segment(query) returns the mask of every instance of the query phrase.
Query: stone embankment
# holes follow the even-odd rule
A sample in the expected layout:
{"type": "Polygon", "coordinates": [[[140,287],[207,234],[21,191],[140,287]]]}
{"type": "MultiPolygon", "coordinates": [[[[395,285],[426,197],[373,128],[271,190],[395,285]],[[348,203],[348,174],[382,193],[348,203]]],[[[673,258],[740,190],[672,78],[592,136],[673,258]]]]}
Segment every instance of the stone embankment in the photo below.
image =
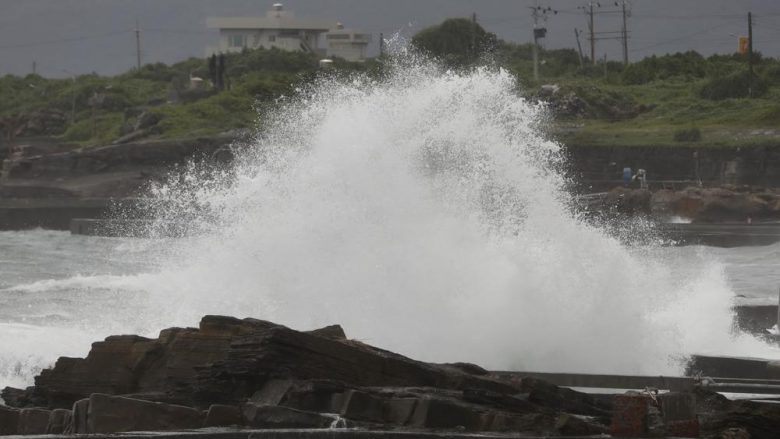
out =
{"type": "Polygon", "coordinates": [[[7,405],[0,407],[0,434],[103,434],[136,431],[176,431],[215,427],[242,429],[351,429],[418,432],[495,432],[547,436],[583,436],[611,434],[622,437],[694,437],[721,438],[731,434],[753,439],[775,438],[780,428],[780,406],[730,401],[703,389],[672,393],[632,392],[616,396],[584,394],[530,377],[507,378],[469,363],[433,364],[418,361],[347,338],[339,325],[303,332],[261,320],[206,316],[197,328],[169,328],[154,339],[135,336],[113,336],[94,344],[87,358],[60,358],[52,368],[43,371],[28,389],[5,388],[1,395],[7,405]]]}
{"type": "Polygon", "coordinates": [[[170,170],[191,161],[225,162],[232,159],[231,145],[233,137],[219,137],[138,142],[87,148],[78,148],[55,144],[44,147],[19,146],[4,160],[0,174],[0,230],[41,227],[68,231],[72,218],[101,218],[117,207],[117,199],[126,207],[132,205],[134,198],[144,195],[150,183],[167,180],[170,170]]]}
{"type": "Polygon", "coordinates": [[[762,221],[780,221],[780,190],[758,187],[740,186],[728,186],[710,188],[690,187],[680,190],[661,189],[653,191],[649,190],[618,187],[613,189],[591,206],[598,211],[619,214],[652,216],[660,220],[675,218],[696,223],[721,223],[728,222],[745,224],[762,221]]]}

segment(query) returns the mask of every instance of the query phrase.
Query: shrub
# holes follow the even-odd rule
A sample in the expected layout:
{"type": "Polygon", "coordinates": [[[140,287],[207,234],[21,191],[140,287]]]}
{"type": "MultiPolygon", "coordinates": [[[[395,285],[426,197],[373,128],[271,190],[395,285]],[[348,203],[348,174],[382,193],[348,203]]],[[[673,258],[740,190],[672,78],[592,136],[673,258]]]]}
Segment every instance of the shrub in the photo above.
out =
{"type": "Polygon", "coordinates": [[[632,64],[625,69],[622,75],[622,82],[626,84],[637,85],[645,84],[653,81],[678,77],[684,79],[703,78],[706,73],[706,69],[707,61],[698,53],[694,51],[688,51],[688,52],[659,56],[654,55],[632,64]]]}
{"type": "Polygon", "coordinates": [[[737,73],[711,79],[702,87],[699,93],[702,98],[713,100],[719,100],[735,98],[760,97],[766,94],[768,90],[768,86],[766,81],[758,76],[747,71],[743,71],[737,73]]]}
{"type": "Polygon", "coordinates": [[[701,132],[698,128],[694,127],[694,128],[685,129],[681,129],[674,132],[674,140],[678,142],[696,142],[701,140],[701,132]]]}
{"type": "Polygon", "coordinates": [[[414,47],[442,60],[446,63],[452,65],[462,65],[471,63],[484,53],[494,50],[498,44],[498,40],[495,34],[487,31],[478,24],[469,19],[463,18],[452,18],[444,21],[440,24],[423,29],[414,35],[411,42],[414,47]]]}

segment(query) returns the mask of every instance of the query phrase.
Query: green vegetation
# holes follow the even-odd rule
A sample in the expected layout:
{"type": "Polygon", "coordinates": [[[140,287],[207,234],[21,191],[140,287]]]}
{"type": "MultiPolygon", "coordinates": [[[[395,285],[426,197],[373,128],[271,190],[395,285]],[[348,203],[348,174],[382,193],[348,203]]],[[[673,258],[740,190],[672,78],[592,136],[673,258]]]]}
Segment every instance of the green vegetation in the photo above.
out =
{"type": "Polygon", "coordinates": [[[457,66],[475,62],[481,55],[494,49],[497,45],[498,40],[495,34],[486,31],[478,24],[469,19],[461,18],[446,19],[442,24],[423,29],[412,38],[412,44],[424,53],[438,58],[447,65],[457,66]]]}
{"type": "MultiPolygon", "coordinates": [[[[193,58],[170,66],[161,63],[144,65],[142,69],[113,77],[103,77],[93,74],[64,79],[46,79],[36,75],[0,77],[0,132],[27,135],[46,135],[58,137],[65,141],[93,145],[109,143],[140,128],[145,130],[139,137],[173,138],[212,135],[231,130],[253,127],[258,118],[256,110],[258,103],[271,102],[280,96],[291,93],[296,84],[307,80],[317,70],[318,60],[309,54],[284,52],[277,50],[254,50],[225,56],[225,87],[220,91],[212,84],[207,60],[193,58]],[[51,120],[60,123],[44,123],[51,120]]],[[[349,63],[339,62],[340,68],[358,68],[349,63]]]]}
{"type": "Polygon", "coordinates": [[[693,128],[676,130],[674,134],[674,140],[680,142],[696,142],[701,140],[701,131],[697,128],[693,128]]]}
{"type": "MultiPolygon", "coordinates": [[[[645,58],[626,67],[616,61],[592,63],[573,49],[539,50],[540,82],[533,81],[532,45],[507,43],[468,19],[450,19],[419,32],[412,39],[413,46],[451,68],[467,68],[484,62],[506,69],[516,76],[527,99],[548,101],[551,113],[555,116],[552,133],[561,141],[579,144],[618,145],[678,145],[682,143],[705,146],[738,145],[780,142],[780,70],[780,60],[754,55],[754,72],[749,74],[746,56],[737,54],[705,57],[693,51],[645,58]]],[[[47,79],[36,75],[0,77],[0,129],[4,134],[47,135],[87,145],[105,144],[127,135],[149,138],[191,137],[262,126],[263,116],[256,109],[272,107],[279,97],[292,95],[295,89],[320,74],[316,57],[305,53],[260,49],[225,55],[224,85],[214,84],[216,61],[194,58],[171,65],[154,64],[114,77],[102,77],[94,74],[62,79],[47,79]]],[[[382,62],[351,63],[336,59],[330,74],[349,74],[355,71],[382,74],[382,62]]]]}

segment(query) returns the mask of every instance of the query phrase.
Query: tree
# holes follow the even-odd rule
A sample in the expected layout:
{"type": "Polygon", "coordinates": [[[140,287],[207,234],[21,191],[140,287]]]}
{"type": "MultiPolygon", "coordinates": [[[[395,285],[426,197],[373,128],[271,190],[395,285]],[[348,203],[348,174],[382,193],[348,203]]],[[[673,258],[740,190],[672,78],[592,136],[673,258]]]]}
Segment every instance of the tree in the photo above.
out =
{"type": "Polygon", "coordinates": [[[498,39],[495,34],[486,31],[477,23],[467,18],[454,18],[446,20],[438,25],[425,28],[413,36],[412,45],[417,48],[452,65],[463,65],[473,63],[483,54],[491,51],[496,47],[498,39]]]}

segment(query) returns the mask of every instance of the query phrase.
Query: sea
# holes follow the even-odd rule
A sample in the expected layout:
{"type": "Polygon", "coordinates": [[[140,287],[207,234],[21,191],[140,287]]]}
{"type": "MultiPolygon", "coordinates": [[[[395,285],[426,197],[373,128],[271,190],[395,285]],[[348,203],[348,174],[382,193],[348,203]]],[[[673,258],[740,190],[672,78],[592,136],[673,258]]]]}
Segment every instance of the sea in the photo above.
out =
{"type": "Polygon", "coordinates": [[[340,323],[349,337],[425,361],[470,361],[492,369],[666,375],[680,374],[692,353],[780,358],[780,350],[732,327],[735,303],[776,303],[780,284],[780,246],[725,248],[668,246],[646,225],[631,226],[616,237],[613,225],[593,223],[574,204],[560,146],[545,135],[550,119],[544,105],[521,98],[515,76],[495,67],[456,72],[408,55],[395,60],[385,76],[325,76],[261,116],[264,128],[253,140],[235,145],[236,163],[227,170],[192,163],[149,192],[152,207],[145,212],[163,224],[186,224],[191,233],[181,238],[167,238],[152,224],[147,238],[104,238],[41,230],[0,232],[0,386],[31,386],[34,376],[61,356],[85,356],[92,343],[113,334],[137,334],[151,337],[170,326],[196,326],[203,315],[218,314],[265,319],[303,330],[340,323]]]}

